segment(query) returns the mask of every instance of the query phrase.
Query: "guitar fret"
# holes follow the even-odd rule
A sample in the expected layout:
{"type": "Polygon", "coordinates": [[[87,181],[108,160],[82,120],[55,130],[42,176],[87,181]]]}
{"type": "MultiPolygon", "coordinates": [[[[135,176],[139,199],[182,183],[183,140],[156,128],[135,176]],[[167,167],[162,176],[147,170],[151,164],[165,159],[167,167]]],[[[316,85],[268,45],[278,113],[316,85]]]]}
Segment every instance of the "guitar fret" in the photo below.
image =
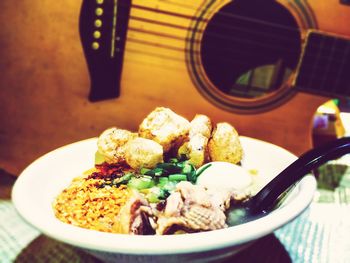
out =
{"type": "MultiPolygon", "coordinates": [[[[330,73],[331,67],[332,69],[335,65],[333,65],[334,64],[334,60],[332,60],[328,62],[325,68],[323,76],[321,76],[322,80],[319,87],[322,91],[328,88],[330,88],[333,92],[335,87],[332,85],[328,85],[331,83],[329,83],[331,79],[328,74],[330,73]],[[332,65],[332,67],[330,66],[332,65]]],[[[334,54],[335,48],[337,43],[337,39],[336,38],[332,38],[331,41],[332,42],[330,54],[330,57],[331,59],[334,54]]]]}
{"type": "MultiPolygon", "coordinates": [[[[311,71],[307,86],[310,87],[311,85],[315,85],[314,81],[315,77],[315,72],[317,65],[317,63],[314,63],[313,62],[311,71]]],[[[324,43],[323,38],[320,39],[321,43],[318,48],[317,51],[316,59],[314,60],[318,60],[320,59],[321,51],[323,47],[324,43]]],[[[311,38],[310,38],[308,43],[310,43],[311,38]]]]}
{"type": "MultiPolygon", "coordinates": [[[[340,68],[338,72],[337,73],[335,80],[334,87],[335,85],[335,90],[337,91],[341,84],[342,78],[341,78],[344,72],[344,69],[349,68],[350,66],[349,64],[346,68],[346,62],[349,62],[350,56],[350,42],[345,43],[347,44],[345,48],[345,53],[343,57],[342,61],[340,64],[340,68]]],[[[345,88],[349,88],[350,84],[348,87],[345,85],[344,84],[345,88]]]]}
{"type": "Polygon", "coordinates": [[[350,96],[350,40],[323,34],[318,32],[311,32],[308,37],[295,82],[296,87],[303,91],[319,94],[330,95],[336,97],[343,95],[350,96]]]}

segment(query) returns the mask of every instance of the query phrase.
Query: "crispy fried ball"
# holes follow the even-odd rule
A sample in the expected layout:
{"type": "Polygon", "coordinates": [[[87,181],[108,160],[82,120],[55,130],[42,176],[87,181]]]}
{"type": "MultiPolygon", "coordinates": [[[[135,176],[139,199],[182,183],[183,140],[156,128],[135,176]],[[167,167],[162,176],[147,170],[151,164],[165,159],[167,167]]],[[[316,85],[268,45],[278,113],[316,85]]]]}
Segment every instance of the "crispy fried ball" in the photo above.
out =
{"type": "Polygon", "coordinates": [[[131,167],[135,169],[139,169],[143,167],[147,168],[151,168],[155,167],[157,163],[163,162],[163,150],[162,146],[155,141],[143,138],[136,138],[129,141],[125,146],[125,157],[126,161],[131,167]]]}
{"type": "Polygon", "coordinates": [[[196,134],[187,142],[186,142],[179,148],[178,153],[179,156],[184,155],[187,157],[189,162],[197,168],[198,168],[203,165],[207,160],[208,162],[208,153],[207,148],[208,142],[208,138],[204,136],[201,134],[196,134]]]}
{"type": "Polygon", "coordinates": [[[184,155],[188,158],[189,162],[197,168],[203,165],[208,159],[208,151],[207,147],[209,138],[210,138],[212,129],[212,125],[211,121],[207,115],[197,114],[194,118],[190,123],[190,129],[188,138],[181,146],[178,151],[178,156],[184,155]]]}
{"type": "Polygon", "coordinates": [[[188,120],[170,110],[170,109],[162,107],[158,107],[148,115],[142,122],[139,127],[139,136],[145,138],[150,139],[155,141],[162,145],[164,152],[168,152],[177,142],[181,140],[188,135],[190,125],[188,120]]]}
{"type": "Polygon", "coordinates": [[[190,138],[198,134],[202,134],[205,137],[210,138],[212,130],[212,124],[210,119],[208,116],[201,114],[197,114],[190,123],[190,127],[189,136],[190,138]]]}
{"type": "Polygon", "coordinates": [[[224,161],[236,164],[240,162],[243,156],[243,150],[239,138],[239,136],[235,128],[229,124],[225,122],[221,123],[218,123],[215,129],[212,134],[212,137],[209,142],[208,145],[209,154],[212,161],[224,161]]]}
{"type": "Polygon", "coordinates": [[[98,152],[102,155],[106,162],[112,163],[117,162],[123,161],[125,158],[125,151],[124,146],[128,141],[137,137],[137,133],[133,133],[127,130],[121,129],[114,127],[107,129],[99,136],[97,143],[98,148],[98,152]]]}

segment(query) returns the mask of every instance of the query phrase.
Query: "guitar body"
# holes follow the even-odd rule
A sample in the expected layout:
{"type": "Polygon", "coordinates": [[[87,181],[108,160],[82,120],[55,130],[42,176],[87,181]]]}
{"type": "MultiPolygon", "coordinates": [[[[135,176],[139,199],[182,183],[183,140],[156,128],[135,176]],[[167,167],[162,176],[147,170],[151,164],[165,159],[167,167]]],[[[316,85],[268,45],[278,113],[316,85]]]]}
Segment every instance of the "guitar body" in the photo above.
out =
{"type": "MultiPolygon", "coordinates": [[[[12,173],[17,174],[33,160],[48,151],[74,141],[98,135],[110,125],[137,131],[138,125],[145,116],[157,106],[165,106],[190,119],[197,113],[207,114],[214,122],[225,121],[235,126],[241,135],[258,138],[282,146],[298,155],[310,148],[312,144],[311,137],[312,119],[317,107],[330,98],[293,91],[291,85],[297,66],[282,88],[257,98],[237,98],[221,90],[215,88],[211,77],[206,75],[200,56],[192,56],[201,46],[201,33],[217,12],[236,1],[148,1],[134,0],[131,8],[122,66],[119,97],[90,103],[88,99],[90,91],[90,78],[79,36],[79,18],[81,2],[67,0],[56,2],[45,0],[39,2],[23,1],[2,1],[0,5],[3,11],[0,18],[4,27],[1,33],[1,85],[0,108],[1,112],[0,145],[0,166],[12,173]],[[275,97],[279,98],[275,93],[285,89],[290,89],[279,103],[264,107],[258,106],[275,97]],[[192,18],[203,16],[203,20],[199,24],[192,18]],[[196,27],[197,35],[193,34],[188,27],[196,27]],[[171,28],[165,24],[178,25],[171,28]],[[163,13],[153,11],[162,9],[163,13]],[[133,7],[142,6],[149,9],[133,7]],[[223,99],[218,100],[215,95],[223,99]],[[172,14],[183,14],[178,16],[172,14]]],[[[300,44],[302,45],[310,28],[349,37],[350,6],[340,4],[338,0],[320,1],[271,1],[276,8],[290,14],[300,31],[300,44]]]]}

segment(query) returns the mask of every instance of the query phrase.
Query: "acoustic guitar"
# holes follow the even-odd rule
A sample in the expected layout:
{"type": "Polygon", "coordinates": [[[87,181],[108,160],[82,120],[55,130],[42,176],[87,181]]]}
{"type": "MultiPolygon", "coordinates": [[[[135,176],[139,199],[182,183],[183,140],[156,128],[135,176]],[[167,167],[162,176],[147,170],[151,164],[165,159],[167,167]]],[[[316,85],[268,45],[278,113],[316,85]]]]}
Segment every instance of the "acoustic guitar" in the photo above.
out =
{"type": "Polygon", "coordinates": [[[350,32],[347,22],[350,14],[349,2],[333,1],[325,3],[318,1],[268,1],[250,0],[220,1],[127,1],[84,1],[80,19],[80,33],[91,78],[90,100],[95,101],[126,96],[146,98],[150,96],[152,107],[165,101],[178,107],[184,108],[181,112],[205,111],[216,118],[230,121],[246,134],[264,137],[268,140],[293,145],[294,150],[303,150],[294,145],[299,141],[305,146],[310,137],[310,123],[316,107],[321,101],[304,95],[295,95],[296,90],[320,95],[345,96],[350,94],[350,42],[346,37],[350,32]],[[295,130],[299,125],[303,128],[295,130]]]}
{"type": "Polygon", "coordinates": [[[311,137],[312,120],[317,107],[330,98],[350,95],[350,4],[348,0],[309,1],[295,0],[236,0],[232,1],[220,0],[103,0],[65,1],[55,4],[48,0],[41,1],[40,5],[25,0],[20,3],[3,5],[5,12],[14,14],[19,10],[31,10],[36,12],[35,19],[31,12],[27,12],[20,18],[13,18],[11,30],[5,26],[5,33],[14,36],[13,31],[22,27],[28,30],[16,31],[17,36],[7,40],[3,53],[7,64],[2,85],[15,103],[0,101],[6,112],[16,115],[16,122],[4,117],[0,135],[2,146],[0,153],[0,166],[12,172],[17,172],[36,157],[63,144],[97,135],[107,127],[114,126],[135,130],[142,119],[157,106],[165,106],[190,119],[197,113],[208,114],[214,122],[227,121],[236,127],[240,134],[268,141],[286,148],[298,155],[312,146],[311,137]],[[13,90],[21,82],[22,93],[13,90]],[[30,29],[40,26],[42,33],[30,29]],[[11,44],[22,47],[15,52],[11,44]],[[20,54],[32,63],[22,61],[20,54]]]}

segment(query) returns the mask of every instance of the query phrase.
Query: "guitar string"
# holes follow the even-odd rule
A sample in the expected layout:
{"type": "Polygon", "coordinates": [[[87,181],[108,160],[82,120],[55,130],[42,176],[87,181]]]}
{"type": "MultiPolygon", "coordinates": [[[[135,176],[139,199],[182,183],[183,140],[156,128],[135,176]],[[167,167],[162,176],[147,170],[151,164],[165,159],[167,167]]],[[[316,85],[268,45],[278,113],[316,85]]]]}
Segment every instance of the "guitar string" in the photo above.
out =
{"type": "Polygon", "coordinates": [[[166,3],[177,6],[184,8],[186,8],[191,10],[198,9],[198,6],[196,7],[192,5],[181,3],[176,2],[176,3],[172,1],[166,0],[160,0],[160,2],[166,3]]]}
{"type": "MultiPolygon", "coordinates": [[[[271,25],[271,26],[284,27],[285,29],[289,29],[288,28],[291,30],[300,32],[300,30],[298,28],[290,27],[271,22],[263,21],[265,20],[256,19],[248,17],[225,12],[220,12],[225,16],[235,17],[244,20],[251,20],[252,22],[261,23],[267,23],[271,25]]],[[[170,0],[160,0],[160,2],[168,3],[168,4],[177,6],[191,10],[198,10],[199,5],[196,6],[172,1],[170,0]]],[[[346,39],[349,43],[350,44],[350,38],[340,37],[338,38],[342,39],[346,39]]]]}
{"type": "MultiPolygon", "coordinates": [[[[211,19],[197,17],[195,16],[169,11],[151,7],[142,5],[132,4],[131,7],[135,7],[134,8],[143,10],[162,14],[171,16],[175,16],[187,19],[200,21],[201,22],[209,22],[210,20],[211,19]]],[[[232,18],[236,18],[238,19],[260,24],[264,24],[272,27],[289,30],[292,31],[299,31],[296,28],[267,21],[255,18],[248,17],[230,13],[222,12],[220,14],[226,17],[232,18]]]]}
{"type": "MultiPolygon", "coordinates": [[[[223,37],[222,35],[216,34],[211,34],[211,36],[214,36],[219,39],[223,38],[225,40],[229,40],[232,42],[237,42],[245,44],[249,44],[255,46],[264,47],[270,50],[280,50],[285,52],[286,53],[292,54],[296,55],[300,53],[294,52],[288,49],[277,46],[270,45],[246,39],[242,39],[229,37],[227,36],[223,37]]],[[[198,44],[202,42],[199,40],[190,41],[189,39],[185,37],[177,36],[166,33],[147,30],[141,28],[137,28],[129,26],[128,29],[131,31],[137,32],[143,34],[153,35],[165,38],[177,40],[184,42],[192,42],[196,44],[198,44]]]]}
{"type": "MultiPolygon", "coordinates": [[[[175,61],[181,63],[181,67],[174,67],[173,68],[174,64],[173,62],[169,68],[169,65],[165,64],[155,63],[151,63],[150,60],[143,60],[138,57],[140,59],[135,59],[134,57],[130,58],[131,57],[125,57],[125,61],[136,63],[140,63],[140,62],[144,65],[151,65],[161,67],[166,67],[167,69],[174,70],[174,69],[179,70],[183,70],[186,62],[185,58],[182,59],[178,57],[174,57],[162,54],[158,54],[151,52],[143,50],[128,47],[124,50],[129,53],[135,53],[147,56],[153,57],[157,56],[159,58],[166,60],[170,60],[175,61]]],[[[186,70],[192,71],[192,69],[186,67],[186,70]]],[[[213,59],[215,60],[216,58],[209,59],[211,60],[213,59]]],[[[200,64],[198,63],[194,63],[198,65],[200,64]]]]}
{"type": "MultiPolygon", "coordinates": [[[[153,57],[156,56],[166,60],[170,60],[173,62],[175,61],[183,63],[181,66],[175,63],[170,63],[171,64],[165,63],[157,63],[158,61],[155,63],[150,62],[150,60],[146,59],[143,60],[138,57],[135,60],[135,56],[130,59],[130,56],[126,56],[125,59],[127,62],[140,65],[156,67],[166,70],[172,71],[177,70],[184,70],[185,63],[185,59],[181,59],[177,57],[173,57],[165,55],[159,55],[158,53],[146,52],[144,49],[140,50],[130,48],[126,48],[126,52],[134,53],[138,53],[139,54],[153,57]]],[[[338,88],[337,83],[338,81],[339,83],[339,76],[338,76],[335,81],[334,88],[338,88]]],[[[185,69],[192,72],[191,68],[186,67],[185,69]]],[[[345,65],[341,65],[340,69],[343,70],[344,66],[345,65]]],[[[218,58],[212,58],[212,60],[216,60],[218,58]]],[[[128,41],[132,41],[132,39],[128,39],[128,41]]],[[[339,71],[337,75],[341,75],[339,71]]],[[[244,64],[242,63],[236,63],[239,64],[244,64]]],[[[183,53],[183,50],[179,50],[182,51],[183,53]]],[[[349,51],[349,49],[346,50],[349,51]]],[[[312,68],[314,67],[309,67],[312,68]]],[[[248,69],[247,72],[249,71],[248,69]]]]}
{"type": "MultiPolygon", "coordinates": [[[[161,9],[152,8],[144,6],[136,5],[130,5],[133,7],[138,8],[145,9],[148,11],[160,13],[163,13],[167,15],[180,16],[184,18],[191,19],[195,17],[193,16],[191,16],[177,13],[168,11],[160,10],[161,9]]],[[[266,47],[273,49],[273,48],[277,48],[282,49],[280,46],[266,45],[266,47]]],[[[257,23],[262,23],[267,21],[257,20],[259,19],[253,19],[253,21],[257,23]]],[[[250,18],[239,16],[240,19],[251,20],[250,18]]],[[[298,52],[296,53],[293,54],[299,57],[300,54],[298,52]]],[[[286,49],[285,52],[287,52],[291,53],[292,52],[288,49],[286,49]]],[[[235,17],[235,15],[231,14],[225,14],[228,15],[235,17]]],[[[300,33],[299,29],[292,28],[295,30],[299,32],[300,33]]],[[[185,41],[189,41],[188,39],[184,38],[183,40],[185,41]]],[[[221,38],[225,38],[225,36],[220,36],[221,38]]],[[[321,57],[326,56],[328,55],[321,55],[321,57]]],[[[279,27],[282,25],[274,25],[279,27]]],[[[236,38],[235,40],[237,41],[240,39],[236,38]]],[[[258,45],[264,45],[260,43],[259,43],[258,45]]],[[[311,54],[311,53],[307,55],[313,56],[311,54]]],[[[168,26],[170,26],[170,23],[168,23],[168,26]]],[[[267,23],[270,24],[275,24],[273,23],[267,23]]],[[[120,4],[118,5],[122,5],[124,4],[120,4]]],[[[316,54],[315,57],[317,57],[316,54]]]]}
{"type": "MultiPolygon", "coordinates": [[[[143,54],[151,57],[155,57],[167,60],[176,61],[186,63],[186,60],[184,56],[183,58],[177,57],[169,56],[162,54],[157,53],[143,50],[140,50],[129,48],[126,50],[129,52],[141,53],[143,54]]],[[[251,63],[247,61],[239,60],[233,60],[226,56],[225,57],[221,56],[216,56],[214,57],[210,57],[206,59],[209,61],[226,61],[231,63],[232,66],[232,64],[241,65],[251,65],[251,63]]],[[[142,40],[140,41],[135,39],[129,38],[128,37],[128,41],[136,43],[140,43],[142,40]]],[[[175,50],[176,51],[180,51],[184,53],[188,53],[191,52],[185,49],[183,49],[175,50]]],[[[201,63],[193,63],[196,65],[201,65],[201,63]]],[[[168,48],[165,46],[161,46],[159,47],[168,48]]],[[[148,44],[146,43],[141,43],[144,44],[148,44]]],[[[271,61],[271,57],[267,57],[270,58],[271,61]]],[[[270,62],[273,63],[273,61],[270,62]]]]}
{"type": "MultiPolygon", "coordinates": [[[[168,60],[174,62],[179,62],[186,63],[186,58],[184,57],[175,57],[157,53],[153,52],[147,51],[143,48],[142,50],[138,50],[134,48],[126,48],[126,51],[130,53],[136,53],[145,55],[151,57],[155,57],[160,58],[164,60],[168,60]]],[[[252,65],[249,62],[241,60],[233,60],[226,56],[227,57],[215,56],[217,57],[212,57],[208,58],[208,61],[216,61],[218,60],[223,61],[234,62],[234,64],[239,65],[252,65]]],[[[172,49],[173,51],[177,51],[183,53],[187,53],[191,51],[182,48],[174,47],[163,44],[157,44],[159,48],[168,49],[172,49]]],[[[128,37],[128,42],[133,42],[138,44],[151,45],[155,45],[155,43],[151,43],[144,40],[135,39],[128,37]]],[[[313,68],[315,66],[311,65],[304,64],[303,67],[309,68],[313,68]]],[[[195,65],[201,65],[201,63],[195,63],[195,65]]],[[[123,59],[128,60],[128,56],[123,59]]],[[[275,61],[271,61],[270,63],[277,62],[275,61]]],[[[264,64],[267,65],[274,65],[272,64],[264,64]]],[[[294,70],[293,68],[290,70],[294,70]]]]}
{"type": "MultiPolygon", "coordinates": [[[[173,64],[170,65],[166,64],[166,65],[158,63],[152,63],[151,61],[147,60],[142,60],[128,57],[127,59],[126,59],[128,63],[131,63],[139,66],[139,65],[156,67],[162,70],[163,70],[173,71],[184,70],[184,67],[176,66],[173,64]]],[[[142,50],[136,50],[128,48],[127,47],[126,52],[138,53],[146,55],[148,55],[147,53],[142,50]]],[[[253,89],[257,91],[262,91],[262,88],[261,88],[254,86],[247,86],[249,85],[240,84],[240,85],[249,87],[250,90],[253,89]]],[[[186,67],[185,70],[192,72],[192,69],[186,67]]]]}
{"type": "MultiPolygon", "coordinates": [[[[272,45],[264,45],[260,43],[258,43],[258,45],[263,46],[270,48],[274,48],[273,47],[272,45]]],[[[245,40],[240,40],[242,41],[249,42],[252,44],[256,45],[257,43],[253,41],[245,40]]],[[[300,54],[295,52],[291,52],[289,49],[287,52],[297,55],[299,58],[300,54]]],[[[159,12],[159,9],[148,9],[150,10],[148,11],[159,12]]],[[[172,24],[168,23],[167,26],[178,26],[173,24],[172,24]]],[[[167,12],[168,15],[176,15],[176,13],[169,13],[167,12]]],[[[237,53],[243,53],[242,51],[238,52],[236,51],[238,50],[233,50],[237,53]]],[[[185,38],[183,38],[182,41],[189,41],[185,38]]],[[[257,56],[257,54],[250,54],[253,56],[257,56]]],[[[254,22],[258,22],[258,20],[254,19],[254,22]]],[[[334,58],[328,58],[331,60],[333,59],[334,61],[334,58]]],[[[151,33],[149,32],[142,32],[145,33],[151,33]]],[[[187,30],[189,30],[186,28],[182,28],[187,30]]],[[[167,36],[163,34],[163,37],[167,36]]],[[[239,62],[235,60],[235,63],[239,62]]],[[[247,17],[243,17],[245,20],[246,18],[247,17]]],[[[236,39],[235,39],[233,40],[240,41],[236,39]]],[[[327,57],[327,55],[325,55],[323,56],[327,57]]],[[[228,15],[232,15],[233,16],[232,14],[228,14],[228,15]]],[[[318,57],[316,54],[315,57],[318,57]]],[[[249,53],[249,50],[248,52],[245,53],[249,53]]],[[[187,17],[190,18],[190,16],[187,17]]],[[[149,21],[147,22],[152,22],[150,21],[149,21]]],[[[250,31],[251,33],[253,32],[251,31],[250,31]]],[[[155,45],[153,46],[158,46],[156,45],[155,45]]],[[[309,56],[311,56],[310,53],[309,56]]],[[[261,56],[260,53],[259,55],[261,56]]],[[[139,5],[138,7],[140,7],[139,5]]],[[[145,20],[144,22],[146,22],[145,20]]],[[[157,20],[156,22],[158,22],[157,20]]],[[[256,33],[255,31],[254,33],[256,33]]],[[[220,37],[222,37],[221,35],[220,37]]],[[[218,59],[220,59],[219,57],[218,59]]]]}
{"type": "MultiPolygon", "coordinates": [[[[259,46],[264,47],[271,50],[279,50],[294,56],[300,57],[300,53],[298,52],[294,52],[288,49],[284,49],[279,47],[274,47],[273,45],[269,45],[260,43],[257,43],[254,41],[244,39],[230,38],[230,40],[246,44],[250,44],[254,46],[259,46]]],[[[160,37],[173,39],[186,42],[190,41],[187,38],[178,36],[170,35],[165,33],[161,33],[153,31],[145,30],[141,28],[139,28],[129,27],[129,30],[143,34],[147,34],[159,36],[160,37]]],[[[323,53],[327,53],[327,48],[323,48],[323,50],[322,54],[315,53],[310,51],[308,52],[307,56],[311,58],[321,58],[329,61],[339,61],[344,59],[343,57],[341,58],[329,56],[329,54],[325,54],[323,53]]],[[[236,53],[244,53],[244,51],[240,49],[241,50],[235,49],[231,49],[231,51],[236,51],[236,53]]],[[[156,47],[159,46],[156,42],[152,44],[156,47]]],[[[308,43],[309,48],[315,46],[309,43],[308,43]]],[[[257,56],[257,54],[252,52],[251,56],[257,56]]],[[[199,39],[194,43],[200,43],[199,39]]],[[[152,46],[151,42],[147,44],[152,46]]],[[[229,38],[227,37],[223,37],[227,39],[229,38]]],[[[350,42],[347,44],[350,45],[350,42]]],[[[211,49],[215,49],[214,47],[211,49]]],[[[220,35],[217,36],[221,37],[220,35]]]]}
{"type": "MultiPolygon", "coordinates": [[[[153,61],[140,59],[140,57],[134,58],[136,57],[125,57],[124,60],[129,63],[132,63],[137,65],[148,66],[157,67],[164,70],[172,71],[176,70],[174,71],[184,70],[184,67],[176,66],[172,63],[167,64],[154,62],[153,61]]],[[[126,52],[135,53],[143,55],[147,55],[152,56],[152,54],[149,54],[149,53],[142,50],[139,50],[130,48],[126,48],[125,50],[126,52]]],[[[165,57],[162,56],[163,59],[169,59],[164,56],[165,57]]]]}
{"type": "MultiPolygon", "coordinates": [[[[127,37],[127,41],[139,44],[146,45],[169,50],[176,51],[187,54],[192,53],[199,55],[200,55],[200,51],[192,51],[185,48],[176,47],[171,45],[167,45],[163,43],[156,43],[141,39],[131,37],[127,37]]],[[[235,53],[240,55],[245,54],[246,54],[245,58],[252,57],[264,58],[268,61],[269,60],[271,61],[272,57],[271,56],[264,54],[266,53],[253,54],[249,51],[244,50],[232,49],[227,48],[227,49],[231,54],[235,53]]],[[[248,63],[241,60],[235,60],[230,57],[215,56],[216,60],[226,59],[224,60],[234,62],[237,64],[248,64],[248,63]]],[[[158,53],[152,53],[154,57],[158,57],[158,53]]],[[[185,56],[184,58],[182,61],[185,61],[185,56]]],[[[226,50],[223,47],[222,50],[226,50]]],[[[149,54],[152,54],[149,52],[148,50],[149,54]]]]}
{"type": "MultiPolygon", "coordinates": [[[[273,48],[277,48],[281,49],[283,48],[279,46],[267,45],[266,46],[266,47],[273,48]]],[[[167,26],[177,27],[177,25],[172,24],[168,23],[162,25],[167,26]]],[[[155,12],[159,12],[159,9],[151,9],[155,12]]],[[[227,36],[220,35],[216,35],[219,36],[225,39],[226,37],[227,36]]],[[[282,49],[285,50],[287,52],[292,53],[289,49],[282,49]]],[[[239,40],[243,41],[242,40],[237,38],[233,40],[239,41],[239,40]]],[[[185,41],[189,41],[188,39],[184,38],[183,40],[185,41]]],[[[301,54],[297,53],[294,53],[294,54],[299,56],[301,54]]],[[[151,23],[151,21],[148,21],[144,20],[144,22],[148,22],[151,23]]],[[[299,29],[296,29],[296,31],[300,32],[299,29]]],[[[328,55],[321,55],[321,57],[326,56],[328,55]]],[[[158,21],[155,21],[155,23],[158,23],[158,21]]],[[[262,45],[260,42],[258,45],[262,45]]],[[[311,44],[312,45],[316,47],[315,45],[311,44]]],[[[311,54],[310,52],[309,56],[311,54]]],[[[167,10],[166,12],[168,13],[167,10]]],[[[232,39],[234,38],[229,38],[232,39]]],[[[251,30],[250,32],[252,32],[251,30]]],[[[156,33],[155,31],[154,33],[156,33]]],[[[172,15],[172,12],[171,13],[172,15]]],[[[315,56],[316,58],[316,55],[315,56]]]]}
{"type": "MultiPolygon", "coordinates": [[[[277,39],[290,41],[290,37],[288,40],[285,36],[281,36],[280,34],[267,34],[267,33],[260,30],[258,31],[246,30],[230,25],[226,25],[220,24],[221,29],[222,28],[224,27],[229,29],[233,29],[245,32],[245,33],[249,32],[255,34],[268,36],[277,39]]],[[[187,19],[192,19],[195,17],[193,16],[185,15],[177,13],[148,7],[137,5],[132,5],[132,7],[139,8],[147,11],[159,13],[171,16],[175,16],[180,17],[187,19]]],[[[173,27],[177,27],[179,26],[173,24],[167,23],[166,24],[158,21],[153,21],[153,24],[157,24],[165,26],[173,27]]],[[[226,38],[226,34],[222,34],[220,35],[216,35],[224,39],[226,38]]],[[[259,23],[261,23],[266,22],[266,21],[254,19],[255,22],[259,21],[259,23]]],[[[300,36],[300,30],[295,28],[293,28],[295,32],[297,32],[300,36]]],[[[284,48],[285,44],[280,46],[274,46],[278,48],[283,48],[286,50],[288,50],[284,48]]],[[[204,22],[208,22],[210,20],[206,19],[198,19],[204,22]]],[[[181,27],[185,30],[194,30],[190,28],[187,28],[181,27]]],[[[146,19],[142,19],[146,22],[152,23],[152,21],[146,21],[146,19]]],[[[130,17],[135,19],[135,17],[131,15],[132,16],[130,17]]],[[[284,26],[278,25],[276,26],[280,27],[284,26]]],[[[236,38],[236,40],[240,39],[241,38],[236,38]]],[[[208,34],[209,36],[212,34],[208,34]]],[[[233,39],[232,36],[231,39],[233,39]]],[[[199,18],[194,18],[197,19],[199,18]]]]}
{"type": "MultiPolygon", "coordinates": [[[[326,66],[325,72],[324,72],[323,76],[321,76],[322,78],[321,85],[318,86],[319,89],[324,90],[325,83],[327,83],[329,74],[330,68],[331,63],[327,63],[326,66]]],[[[332,47],[331,49],[330,56],[332,56],[335,50],[334,51],[336,44],[336,39],[334,38],[332,43],[332,47]]],[[[331,89],[334,90],[334,86],[332,86],[331,89]]]]}
{"type": "MultiPolygon", "coordinates": [[[[274,38],[277,40],[282,40],[289,41],[292,39],[289,37],[284,36],[263,32],[264,31],[249,30],[245,28],[219,23],[217,24],[220,29],[225,28],[229,29],[233,29],[236,31],[240,31],[246,33],[250,33],[258,35],[266,36],[274,38]]],[[[132,15],[130,15],[130,20],[134,20],[143,22],[151,24],[156,24],[161,26],[170,27],[182,30],[191,31],[196,31],[194,30],[196,29],[190,27],[178,25],[176,24],[172,24],[168,22],[159,21],[146,18],[132,15]]],[[[204,30],[196,30],[197,31],[195,32],[200,34],[204,33],[204,30]]]]}
{"type": "MultiPolygon", "coordinates": [[[[167,26],[176,28],[181,29],[188,30],[192,30],[192,29],[185,27],[168,23],[163,22],[159,21],[154,21],[148,20],[144,18],[136,17],[131,17],[131,19],[137,20],[150,23],[155,23],[159,24],[163,26],[167,26]]],[[[258,32],[249,30],[245,30],[245,32],[254,33],[256,34],[260,32],[258,32]]],[[[234,29],[231,25],[231,27],[229,27],[226,25],[217,25],[220,27],[224,27],[234,29]]],[[[329,57],[326,55],[323,56],[326,57],[330,60],[335,60],[335,58],[333,57],[329,57]]],[[[313,56],[316,57],[321,57],[324,55],[320,55],[320,53],[317,54],[313,56]]],[[[268,34],[263,34],[266,35],[270,35],[271,37],[275,37],[274,35],[268,34]]],[[[333,47],[334,49],[333,45],[331,48],[331,52],[334,52],[333,47]]],[[[141,30],[138,30],[142,33],[151,33],[149,32],[141,32],[141,30]]],[[[155,12],[160,12],[157,10],[152,10],[155,12]]],[[[255,18],[254,21],[254,22],[258,22],[255,18]]],[[[248,18],[244,17],[242,18],[248,20],[246,19],[248,18]]],[[[237,28],[235,28],[235,30],[240,30],[237,28]]],[[[160,55],[158,54],[152,54],[153,55],[160,55]]],[[[148,9],[148,11],[151,11],[151,9],[148,9]]],[[[231,16],[233,15],[231,14],[227,14],[231,16]]],[[[166,35],[163,35],[163,37],[166,37],[166,35]]],[[[284,37],[282,38],[286,40],[286,38],[284,37]]],[[[271,48],[271,45],[269,45],[269,48],[271,48]]],[[[182,39],[186,41],[188,40],[184,39],[182,39]]],[[[343,63],[344,59],[344,57],[342,61],[343,63]]],[[[311,66],[314,67],[314,64],[311,66]]],[[[168,2],[170,1],[166,1],[164,2],[168,2]]],[[[300,55],[298,52],[298,56],[300,55]]],[[[308,55],[310,56],[310,52],[308,55]]],[[[309,65],[305,65],[303,66],[307,66],[309,65]]],[[[299,30],[296,31],[300,32],[299,30]]],[[[282,37],[278,38],[281,39],[282,37]]],[[[152,55],[150,54],[148,54],[148,55],[152,55]]]]}
{"type": "MultiPolygon", "coordinates": [[[[150,67],[148,66],[160,68],[159,69],[159,70],[176,71],[183,70],[187,70],[191,72],[193,71],[189,68],[179,67],[173,65],[166,65],[158,63],[151,63],[153,62],[132,58],[128,58],[127,61],[129,63],[134,64],[138,66],[140,65],[150,67]]],[[[242,87],[249,87],[249,90],[263,91],[266,92],[266,90],[262,90],[262,88],[255,86],[240,84],[242,87]]],[[[130,51],[134,53],[144,53],[143,51],[139,50],[132,50],[126,49],[127,52],[130,51]]],[[[243,97],[246,94],[242,94],[243,97]]]]}
{"type": "Polygon", "coordinates": [[[334,85],[335,87],[339,87],[340,77],[345,73],[343,73],[345,66],[346,61],[349,61],[345,59],[348,58],[348,55],[350,60],[349,52],[350,50],[350,45],[348,45],[345,50],[344,60],[342,61],[340,65],[340,69],[337,71],[337,75],[335,79],[335,83],[334,85]]]}
{"type": "MultiPolygon", "coordinates": [[[[312,81],[316,74],[315,75],[316,67],[315,67],[311,68],[311,69],[308,75],[309,75],[309,77],[307,86],[310,87],[312,86],[312,82],[314,81],[312,81]]],[[[321,51],[324,44],[323,40],[321,43],[321,45],[320,49],[317,50],[317,56],[320,56],[321,55],[321,51]]]]}

